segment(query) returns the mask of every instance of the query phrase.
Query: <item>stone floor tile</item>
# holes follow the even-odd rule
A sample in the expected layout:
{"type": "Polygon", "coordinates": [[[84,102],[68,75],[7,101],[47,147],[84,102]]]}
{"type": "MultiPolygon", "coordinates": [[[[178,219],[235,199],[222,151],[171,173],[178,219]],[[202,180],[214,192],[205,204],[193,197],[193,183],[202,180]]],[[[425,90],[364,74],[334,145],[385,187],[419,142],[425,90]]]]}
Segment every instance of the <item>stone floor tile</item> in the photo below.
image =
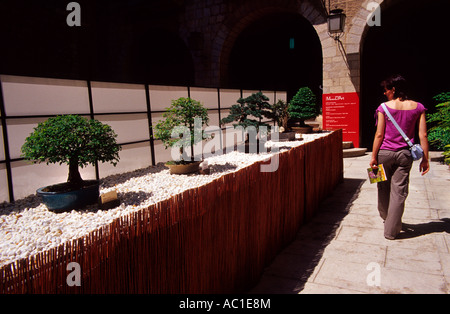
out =
{"type": "Polygon", "coordinates": [[[329,259],[325,259],[320,271],[316,277],[313,283],[330,286],[339,289],[354,290],[366,293],[381,293],[382,291],[375,286],[369,286],[367,283],[367,279],[373,270],[367,270],[368,264],[336,260],[331,258],[329,259]]]}
{"type": "Polygon", "coordinates": [[[357,227],[367,228],[380,229],[384,230],[384,225],[382,220],[377,213],[371,214],[354,214],[352,211],[352,214],[348,215],[343,219],[341,224],[343,225],[357,227]]]}
{"type": "Polygon", "coordinates": [[[448,293],[447,284],[443,276],[403,270],[392,269],[380,266],[379,271],[379,286],[375,285],[371,279],[376,278],[374,274],[375,268],[368,268],[368,265],[358,263],[344,262],[333,260],[326,260],[323,265],[321,270],[315,279],[314,283],[351,290],[355,290],[371,294],[379,293],[388,294],[442,294],[448,293]]]}
{"type": "Polygon", "coordinates": [[[355,290],[346,289],[327,285],[316,284],[318,283],[307,282],[304,287],[300,292],[299,294],[363,294],[363,292],[355,290]]]}
{"type": "MultiPolygon", "coordinates": [[[[434,251],[438,251],[438,244],[436,238],[432,235],[428,235],[424,236],[403,239],[399,238],[395,240],[386,240],[386,246],[394,248],[400,248],[413,250],[434,251]]],[[[399,237],[403,236],[401,234],[399,237]]]]}
{"type": "Polygon", "coordinates": [[[383,245],[387,244],[387,240],[384,239],[383,231],[379,229],[350,226],[343,225],[336,239],[339,241],[351,242],[356,243],[375,244],[379,244],[383,245]]]}
{"type": "Polygon", "coordinates": [[[396,248],[388,247],[387,249],[385,267],[388,268],[418,272],[429,274],[442,275],[443,271],[441,263],[440,254],[436,251],[430,251],[396,248]]]}
{"type": "Polygon", "coordinates": [[[266,270],[259,284],[254,290],[259,293],[344,294],[366,293],[364,294],[415,293],[426,294],[430,293],[445,294],[450,293],[450,195],[446,191],[450,183],[450,173],[447,167],[432,161],[432,171],[423,178],[417,170],[419,163],[415,162],[411,173],[410,194],[407,200],[404,217],[404,230],[394,241],[385,239],[383,233],[383,224],[377,210],[377,184],[369,184],[366,171],[370,158],[368,154],[362,157],[344,159],[344,181],[321,205],[315,217],[301,228],[294,242],[283,251],[266,270]],[[379,287],[370,280],[379,273],[379,287]]]}
{"type": "Polygon", "coordinates": [[[435,215],[433,215],[429,207],[428,206],[423,204],[425,206],[423,207],[419,207],[405,206],[405,208],[402,221],[405,221],[409,219],[427,219],[429,220],[434,219],[435,215]]]}
{"type": "Polygon", "coordinates": [[[441,275],[428,274],[420,272],[393,269],[389,268],[381,268],[381,284],[380,289],[382,289],[383,293],[416,294],[448,294],[449,292],[447,284],[443,276],[441,275]]]}
{"type": "Polygon", "coordinates": [[[310,277],[314,278],[320,267],[316,267],[320,264],[320,257],[309,255],[289,254],[284,252],[279,255],[265,271],[265,275],[274,276],[291,279],[304,282],[308,281],[310,277]]]}
{"type": "Polygon", "coordinates": [[[325,249],[323,253],[324,258],[332,259],[342,261],[357,261],[364,264],[368,264],[372,262],[378,263],[382,265],[385,263],[386,255],[386,247],[377,245],[360,243],[356,244],[352,242],[336,241],[332,241],[325,249]]]}
{"type": "Polygon", "coordinates": [[[449,280],[450,278],[450,253],[440,253],[440,259],[441,261],[444,274],[449,280]]]}
{"type": "Polygon", "coordinates": [[[265,275],[261,277],[259,282],[253,289],[248,292],[250,294],[297,294],[303,290],[306,283],[293,279],[276,276],[265,275]]]}
{"type": "Polygon", "coordinates": [[[440,234],[435,235],[437,250],[439,253],[448,254],[450,253],[450,249],[448,245],[448,244],[450,240],[450,235],[442,233],[440,234]]]}

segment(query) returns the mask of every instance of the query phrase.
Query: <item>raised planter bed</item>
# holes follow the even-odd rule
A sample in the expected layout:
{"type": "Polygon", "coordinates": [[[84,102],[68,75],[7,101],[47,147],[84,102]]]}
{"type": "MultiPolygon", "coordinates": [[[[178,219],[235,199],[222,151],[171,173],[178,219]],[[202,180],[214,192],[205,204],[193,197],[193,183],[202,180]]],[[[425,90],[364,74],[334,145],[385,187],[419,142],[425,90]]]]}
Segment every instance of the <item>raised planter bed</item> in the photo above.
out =
{"type": "Polygon", "coordinates": [[[329,193],[342,178],[342,133],[338,131],[330,134],[305,135],[303,142],[283,142],[276,145],[283,147],[279,155],[279,169],[275,172],[262,173],[260,167],[275,154],[245,154],[236,152],[207,159],[212,171],[210,175],[170,175],[169,170],[161,164],[129,173],[109,177],[102,180],[101,193],[117,190],[121,205],[109,210],[99,210],[97,206],[92,206],[81,212],[52,213],[33,196],[1,207],[0,293],[228,293],[243,292],[258,279],[263,269],[279,250],[293,239],[302,223],[314,214],[320,200],[329,193]],[[67,266],[71,261],[79,263],[83,273],[81,287],[70,287],[66,284],[67,266]]]}

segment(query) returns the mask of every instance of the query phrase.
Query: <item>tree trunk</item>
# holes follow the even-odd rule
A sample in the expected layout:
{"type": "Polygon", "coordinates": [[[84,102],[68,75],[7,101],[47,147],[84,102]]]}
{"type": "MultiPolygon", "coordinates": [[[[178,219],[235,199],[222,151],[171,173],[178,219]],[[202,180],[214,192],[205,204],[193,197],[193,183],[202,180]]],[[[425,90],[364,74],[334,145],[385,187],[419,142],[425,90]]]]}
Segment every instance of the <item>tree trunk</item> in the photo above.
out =
{"type": "Polygon", "coordinates": [[[75,187],[81,187],[83,183],[83,181],[79,172],[78,161],[70,160],[69,165],[69,173],[67,182],[72,186],[75,187]]]}

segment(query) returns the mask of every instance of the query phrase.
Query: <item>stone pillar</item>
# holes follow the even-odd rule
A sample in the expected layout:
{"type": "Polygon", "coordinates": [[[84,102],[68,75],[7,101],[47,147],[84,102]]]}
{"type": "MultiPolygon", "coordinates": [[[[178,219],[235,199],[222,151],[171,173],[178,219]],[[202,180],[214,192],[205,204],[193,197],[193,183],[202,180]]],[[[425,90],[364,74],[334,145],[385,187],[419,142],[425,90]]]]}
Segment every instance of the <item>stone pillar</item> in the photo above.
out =
{"type": "Polygon", "coordinates": [[[368,10],[371,4],[376,3],[381,4],[384,0],[367,0],[362,2],[357,0],[338,1],[338,3],[333,3],[343,10],[347,17],[344,35],[340,39],[340,41],[336,41],[329,37],[327,31],[327,24],[316,25],[315,27],[320,37],[323,51],[323,90],[324,94],[335,93],[360,93],[361,80],[360,69],[360,59],[361,61],[360,51],[362,36],[364,31],[367,26],[367,19],[372,12],[368,10]]]}
{"type": "Polygon", "coordinates": [[[355,37],[345,35],[339,40],[335,40],[328,35],[327,28],[327,23],[315,27],[321,39],[323,55],[323,94],[338,93],[345,93],[360,92],[360,73],[359,64],[360,58],[359,51],[359,45],[353,45],[354,47],[358,47],[356,51],[352,49],[352,53],[348,51],[349,48],[348,39],[354,43],[359,39],[355,37]]]}

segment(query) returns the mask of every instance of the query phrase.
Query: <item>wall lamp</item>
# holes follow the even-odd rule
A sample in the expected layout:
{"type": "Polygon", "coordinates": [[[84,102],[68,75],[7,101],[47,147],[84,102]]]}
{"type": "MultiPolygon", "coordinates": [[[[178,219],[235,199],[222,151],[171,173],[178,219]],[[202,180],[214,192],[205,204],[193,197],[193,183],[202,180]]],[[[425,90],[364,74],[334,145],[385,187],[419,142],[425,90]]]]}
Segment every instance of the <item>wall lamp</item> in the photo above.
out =
{"type": "Polygon", "coordinates": [[[328,32],[329,36],[338,41],[343,34],[344,34],[346,15],[344,14],[342,9],[334,9],[336,10],[331,10],[330,13],[327,18],[328,24],[328,32]]]}

